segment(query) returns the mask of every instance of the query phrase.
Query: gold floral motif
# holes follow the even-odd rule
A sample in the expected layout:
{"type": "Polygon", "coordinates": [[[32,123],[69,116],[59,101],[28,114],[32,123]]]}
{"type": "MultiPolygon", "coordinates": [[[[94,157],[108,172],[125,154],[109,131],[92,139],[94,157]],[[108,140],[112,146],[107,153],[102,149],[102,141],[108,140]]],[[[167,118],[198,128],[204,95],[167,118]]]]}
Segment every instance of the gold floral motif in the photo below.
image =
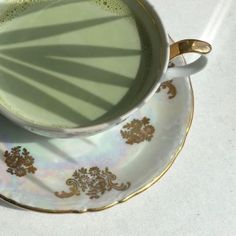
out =
{"type": "Polygon", "coordinates": [[[167,94],[170,96],[167,98],[172,99],[175,97],[176,97],[177,92],[176,88],[173,84],[173,80],[170,80],[162,83],[157,91],[158,93],[163,89],[168,89],[168,90],[167,94]]]}
{"type": "Polygon", "coordinates": [[[5,161],[6,164],[9,168],[7,170],[10,174],[15,175],[19,177],[21,177],[25,176],[29,173],[30,173],[34,174],[36,171],[38,169],[33,166],[34,162],[34,159],[30,154],[26,148],[23,148],[23,150],[21,150],[21,146],[16,146],[11,149],[11,152],[7,151],[5,151],[4,156],[6,158],[5,161]]]}
{"type": "Polygon", "coordinates": [[[145,117],[141,120],[135,119],[123,126],[123,128],[121,131],[121,135],[123,139],[126,139],[126,143],[131,145],[140,143],[144,141],[151,141],[154,135],[155,129],[150,123],[150,119],[146,117],[145,117]]]}
{"type": "Polygon", "coordinates": [[[122,191],[126,190],[130,187],[131,183],[127,182],[126,184],[122,183],[121,184],[115,183],[113,182],[118,178],[112,172],[111,173],[107,167],[106,166],[105,170],[101,170],[97,167],[92,167],[88,169],[86,168],[82,168],[75,171],[73,175],[73,178],[67,179],[66,183],[69,187],[70,185],[69,192],[61,191],[63,192],[55,192],[55,195],[60,198],[68,198],[74,196],[80,196],[81,192],[83,192],[91,198],[89,199],[97,199],[107,191],[111,191],[113,189],[120,191],[122,191]]]}

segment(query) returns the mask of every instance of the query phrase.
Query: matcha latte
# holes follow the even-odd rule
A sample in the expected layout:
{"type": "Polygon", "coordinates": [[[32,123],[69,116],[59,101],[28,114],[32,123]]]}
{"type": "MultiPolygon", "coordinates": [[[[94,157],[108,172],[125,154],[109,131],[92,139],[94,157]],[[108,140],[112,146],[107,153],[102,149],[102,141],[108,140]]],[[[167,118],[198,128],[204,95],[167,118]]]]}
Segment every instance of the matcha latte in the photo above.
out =
{"type": "Polygon", "coordinates": [[[145,27],[140,23],[138,15],[133,13],[132,7],[125,5],[127,1],[117,0],[61,0],[35,1],[11,1],[1,9],[0,28],[0,104],[18,116],[36,124],[51,127],[61,127],[65,128],[82,127],[108,120],[122,113],[125,105],[127,112],[138,94],[142,95],[143,83],[151,73],[151,67],[153,63],[152,48],[148,35],[145,31],[145,27]]]}

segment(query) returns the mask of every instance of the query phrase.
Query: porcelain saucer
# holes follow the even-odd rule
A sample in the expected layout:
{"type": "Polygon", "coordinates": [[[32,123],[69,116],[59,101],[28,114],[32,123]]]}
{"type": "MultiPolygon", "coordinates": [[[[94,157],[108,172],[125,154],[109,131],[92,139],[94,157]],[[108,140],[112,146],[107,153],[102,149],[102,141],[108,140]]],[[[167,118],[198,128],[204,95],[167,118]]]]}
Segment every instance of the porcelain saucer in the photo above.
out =
{"type": "MultiPolygon", "coordinates": [[[[104,132],[87,138],[49,139],[32,134],[16,126],[3,117],[0,117],[0,149],[1,153],[0,164],[0,198],[19,207],[40,212],[55,213],[79,213],[103,210],[126,201],[147,189],[160,179],[172,165],[183,146],[193,118],[193,93],[190,78],[173,78],[173,80],[163,83],[152,100],[122,124],[104,132]]],[[[174,61],[175,64],[184,64],[183,58],[174,61]]]]}

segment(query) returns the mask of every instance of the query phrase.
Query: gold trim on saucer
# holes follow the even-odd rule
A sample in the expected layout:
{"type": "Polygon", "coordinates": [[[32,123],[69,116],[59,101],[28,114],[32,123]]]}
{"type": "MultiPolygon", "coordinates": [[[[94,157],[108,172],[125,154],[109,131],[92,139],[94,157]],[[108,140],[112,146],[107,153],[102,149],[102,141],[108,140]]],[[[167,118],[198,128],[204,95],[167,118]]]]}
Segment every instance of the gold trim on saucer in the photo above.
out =
{"type": "MultiPolygon", "coordinates": [[[[190,78],[188,78],[188,79],[190,86],[190,90],[192,101],[192,109],[188,118],[186,131],[182,142],[175,152],[171,155],[170,160],[169,162],[161,173],[150,181],[150,182],[146,184],[142,187],[120,200],[119,200],[107,205],[95,208],[91,208],[80,210],[71,209],[65,210],[53,210],[35,207],[23,204],[8,198],[1,194],[0,193],[0,198],[5,201],[17,207],[25,209],[43,213],[63,214],[68,213],[78,213],[95,212],[105,210],[110,208],[118,204],[123,203],[127,201],[137,195],[143,192],[159,181],[170,168],[173,164],[184,145],[189,131],[192,123],[194,111],[194,96],[190,78]]],[[[138,0],[138,1],[140,5],[142,1],[138,0]]],[[[151,12],[149,15],[152,17],[151,12]]]]}
{"type": "Polygon", "coordinates": [[[90,208],[82,210],[77,210],[73,209],[67,210],[53,210],[34,207],[25,205],[8,198],[0,194],[0,198],[5,201],[17,207],[42,213],[63,214],[79,214],[89,212],[95,212],[105,210],[110,208],[118,204],[124,203],[137,195],[143,192],[159,181],[171,167],[175,161],[177,157],[183,148],[185,144],[186,140],[192,124],[194,112],[194,95],[192,86],[190,78],[188,78],[192,100],[192,108],[191,112],[187,121],[187,126],[186,130],[185,135],[182,142],[170,159],[169,163],[164,169],[160,175],[154,178],[147,184],[136,191],[132,193],[126,197],[120,200],[114,202],[108,205],[96,208],[90,208]]]}

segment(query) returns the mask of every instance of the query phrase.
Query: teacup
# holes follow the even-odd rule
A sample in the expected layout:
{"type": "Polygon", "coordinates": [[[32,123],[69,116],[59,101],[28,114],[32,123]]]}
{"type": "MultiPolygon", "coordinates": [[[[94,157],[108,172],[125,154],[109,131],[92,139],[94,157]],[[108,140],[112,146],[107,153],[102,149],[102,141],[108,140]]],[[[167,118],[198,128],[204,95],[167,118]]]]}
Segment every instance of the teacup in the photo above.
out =
{"type": "Polygon", "coordinates": [[[136,111],[144,104],[148,102],[158,89],[161,83],[174,77],[186,77],[203,69],[207,63],[207,59],[205,55],[211,51],[211,46],[207,43],[199,40],[191,39],[183,40],[170,45],[166,31],[158,14],[147,0],[115,0],[97,1],[93,0],[81,1],[54,1],[31,1],[25,1],[27,7],[22,12],[22,1],[14,5],[14,12],[19,12],[10,19],[2,17],[3,28],[0,34],[0,88],[0,112],[11,120],[29,131],[45,136],[62,138],[74,136],[91,135],[109,128],[123,121],[136,111]],[[201,55],[196,61],[181,67],[168,67],[169,62],[175,57],[185,53],[197,53],[201,55]]]}

